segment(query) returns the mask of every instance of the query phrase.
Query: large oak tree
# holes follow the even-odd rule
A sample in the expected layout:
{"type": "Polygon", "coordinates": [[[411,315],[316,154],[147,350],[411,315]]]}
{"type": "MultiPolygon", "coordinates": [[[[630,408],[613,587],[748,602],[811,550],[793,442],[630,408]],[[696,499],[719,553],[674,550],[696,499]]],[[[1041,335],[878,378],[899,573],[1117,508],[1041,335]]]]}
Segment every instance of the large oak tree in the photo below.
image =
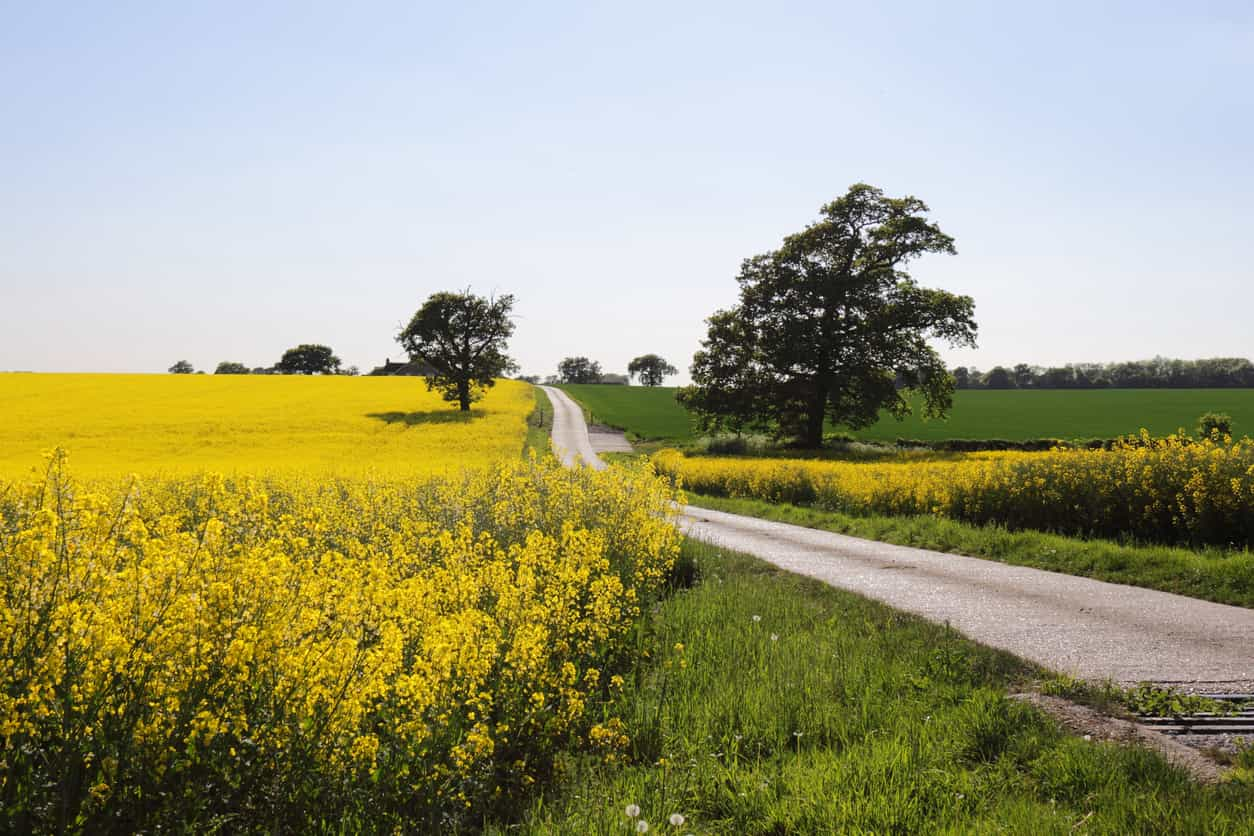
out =
{"type": "Polygon", "coordinates": [[[900,419],[911,412],[911,394],[919,394],[925,416],[942,417],[951,406],[954,382],[929,339],[939,339],[956,346],[975,346],[974,302],[970,297],[918,286],[902,268],[923,253],[955,253],[953,240],[926,217],[928,207],[915,197],[887,198],[879,188],[856,183],[845,195],[822,207],[820,220],[786,239],[778,250],[747,259],[740,270],[740,304],[710,316],[708,333],[691,366],[693,385],[680,391],[678,400],[696,413],[703,429],[760,429],[797,437],[805,446],[821,447],[824,421],[855,429],[874,424],[883,409],[900,419]]]}
{"type": "Polygon", "coordinates": [[[507,342],[515,327],[509,315],[515,301],[512,295],[490,298],[476,296],[467,291],[459,293],[445,292],[432,294],[396,338],[413,360],[423,360],[436,371],[427,378],[428,390],[439,391],[446,401],[457,403],[462,411],[469,411],[471,404],[482,397],[486,389],[494,385],[495,379],[516,370],[515,362],[506,355],[507,342]]]}

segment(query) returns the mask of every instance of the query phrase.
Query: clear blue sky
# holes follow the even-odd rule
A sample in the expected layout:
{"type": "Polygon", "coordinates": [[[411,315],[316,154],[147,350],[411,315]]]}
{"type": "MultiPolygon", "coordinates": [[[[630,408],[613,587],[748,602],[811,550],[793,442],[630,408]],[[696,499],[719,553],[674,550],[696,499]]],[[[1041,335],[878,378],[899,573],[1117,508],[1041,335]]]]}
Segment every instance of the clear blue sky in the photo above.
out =
{"type": "Polygon", "coordinates": [[[461,288],[517,294],[518,329],[512,347],[525,372],[548,374],[565,355],[584,354],[617,371],[634,355],[654,350],[686,369],[710,313],[734,302],[737,265],[814,219],[819,206],[859,180],[925,199],[960,252],[915,263],[919,281],[975,296],[981,348],[945,354],[954,364],[1056,363],[1168,356],[1253,355],[1254,15],[1247,3],[954,3],[342,3],[22,3],[0,0],[0,370],[160,371],[182,357],[209,371],[222,359],[267,366],[294,343],[323,342],[363,369],[401,353],[393,334],[432,291],[461,288]]]}

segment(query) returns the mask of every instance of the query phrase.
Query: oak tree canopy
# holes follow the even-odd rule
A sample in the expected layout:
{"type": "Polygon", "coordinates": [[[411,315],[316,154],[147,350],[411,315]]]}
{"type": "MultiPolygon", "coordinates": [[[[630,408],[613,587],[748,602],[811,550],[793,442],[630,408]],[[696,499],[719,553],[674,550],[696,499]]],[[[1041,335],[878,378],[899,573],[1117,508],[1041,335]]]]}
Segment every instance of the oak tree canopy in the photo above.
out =
{"type": "Polygon", "coordinates": [[[472,403],[480,399],[497,378],[516,371],[517,366],[506,353],[507,342],[515,327],[509,315],[515,300],[511,294],[488,299],[467,292],[442,292],[431,295],[398,335],[397,340],[408,353],[411,359],[426,361],[436,372],[427,378],[428,390],[439,391],[446,401],[458,404],[461,411],[469,411],[472,403]]]}
{"type": "Polygon", "coordinates": [[[888,198],[878,188],[859,183],[821,209],[821,218],[801,232],[786,237],[780,249],[746,259],[739,273],[740,303],[708,318],[708,333],[691,366],[692,385],[679,391],[678,400],[695,413],[703,429],[758,429],[796,437],[804,446],[821,447],[824,421],[856,430],[876,422],[882,410],[900,419],[911,412],[911,395],[918,395],[925,416],[942,417],[951,406],[954,381],[929,339],[939,339],[953,346],[975,347],[976,328],[973,298],[918,286],[903,267],[926,253],[955,254],[954,241],[927,217],[928,207],[916,197],[888,198]]]}

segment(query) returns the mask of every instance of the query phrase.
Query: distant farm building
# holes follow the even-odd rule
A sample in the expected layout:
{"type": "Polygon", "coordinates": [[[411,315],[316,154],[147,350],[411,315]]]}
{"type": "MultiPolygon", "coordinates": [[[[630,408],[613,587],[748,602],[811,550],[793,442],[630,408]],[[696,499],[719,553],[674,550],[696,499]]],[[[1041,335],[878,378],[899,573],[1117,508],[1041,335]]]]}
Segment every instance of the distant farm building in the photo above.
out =
{"type": "Polygon", "coordinates": [[[382,366],[376,367],[369,372],[369,376],[419,376],[428,377],[433,375],[437,372],[431,365],[421,360],[412,360],[400,362],[394,362],[387,358],[382,366]]]}

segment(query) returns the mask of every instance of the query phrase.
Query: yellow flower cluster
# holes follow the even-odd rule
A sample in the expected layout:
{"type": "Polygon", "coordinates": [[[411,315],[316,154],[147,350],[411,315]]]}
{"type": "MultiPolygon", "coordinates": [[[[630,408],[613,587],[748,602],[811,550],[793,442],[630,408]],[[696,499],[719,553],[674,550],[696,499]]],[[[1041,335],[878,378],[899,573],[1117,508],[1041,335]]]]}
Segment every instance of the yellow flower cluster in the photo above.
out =
{"type": "Polygon", "coordinates": [[[621,725],[594,725],[591,707],[607,696],[629,649],[627,638],[637,617],[661,592],[679,550],[671,490],[648,470],[568,471],[549,460],[512,461],[456,477],[425,482],[203,477],[135,482],[122,491],[80,488],[69,479],[59,452],[42,480],[0,486],[0,830],[114,830],[165,823],[184,829],[235,815],[300,832],[303,824],[366,816],[372,829],[437,830],[455,826],[466,811],[504,803],[550,768],[556,747],[579,738],[600,749],[623,745],[621,725]]]}
{"type": "Polygon", "coordinates": [[[1059,449],[1043,453],[1006,452],[940,456],[903,456],[895,460],[864,462],[812,460],[688,457],[669,449],[652,456],[658,471],[682,482],[684,488],[698,493],[805,504],[858,514],[937,514],[976,523],[997,523],[1014,528],[1031,528],[1091,536],[1126,536],[1171,543],[1248,545],[1254,542],[1254,441],[1217,438],[1200,442],[1179,434],[1155,440],[1145,434],[1107,450],[1059,449]]]}
{"type": "Polygon", "coordinates": [[[935,456],[910,454],[887,460],[855,461],[696,456],[687,457],[675,450],[662,450],[651,457],[659,473],[681,480],[684,488],[698,493],[800,504],[810,504],[857,513],[912,514],[946,507],[948,492],[956,475],[970,477],[1029,454],[1001,452],[935,456]]]}
{"type": "Polygon", "coordinates": [[[73,451],[76,473],[83,477],[110,477],[131,474],[178,476],[210,471],[231,474],[265,473],[406,476],[439,474],[488,465],[500,459],[518,456],[524,444],[527,416],[535,405],[530,385],[501,379],[469,413],[461,413],[426,388],[422,378],[402,377],[55,374],[0,374],[0,478],[23,478],[40,465],[40,451],[62,446],[73,451]]]}

